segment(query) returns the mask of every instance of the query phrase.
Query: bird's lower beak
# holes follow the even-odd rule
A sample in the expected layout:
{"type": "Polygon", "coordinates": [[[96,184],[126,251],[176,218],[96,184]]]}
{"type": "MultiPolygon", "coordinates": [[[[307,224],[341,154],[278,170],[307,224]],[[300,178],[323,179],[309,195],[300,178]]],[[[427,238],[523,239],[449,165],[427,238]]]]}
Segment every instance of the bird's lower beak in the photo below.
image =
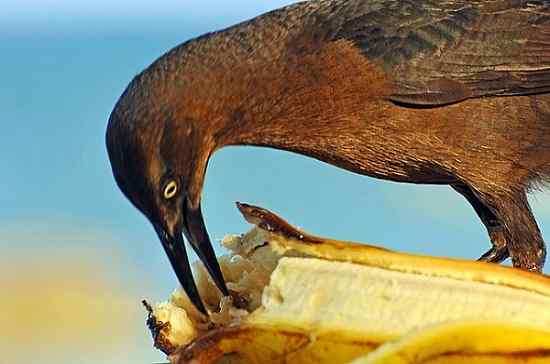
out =
{"type": "Polygon", "coordinates": [[[159,225],[154,226],[179,281],[190,300],[199,311],[206,315],[207,312],[202,301],[193,278],[192,272],[186,252],[182,234],[183,233],[206,268],[216,285],[225,296],[229,295],[224,278],[213,249],[204,223],[200,206],[196,209],[188,208],[185,206],[183,210],[183,223],[181,228],[175,228],[173,233],[167,232],[165,228],[159,225]]]}
{"type": "Polygon", "coordinates": [[[186,206],[184,214],[184,220],[183,231],[187,239],[202,262],[216,285],[223,295],[228,296],[229,294],[224,278],[219,265],[205,226],[200,205],[196,209],[186,206]]]}

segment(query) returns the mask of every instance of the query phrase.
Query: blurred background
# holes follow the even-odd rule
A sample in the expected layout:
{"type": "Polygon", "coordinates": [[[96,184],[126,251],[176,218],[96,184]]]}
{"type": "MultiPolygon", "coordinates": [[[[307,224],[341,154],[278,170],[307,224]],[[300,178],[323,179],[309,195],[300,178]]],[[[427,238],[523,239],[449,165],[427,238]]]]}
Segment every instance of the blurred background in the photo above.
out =
{"type": "MultiPolygon", "coordinates": [[[[104,133],[109,113],[128,82],[158,56],[183,41],[203,33],[225,27],[288,3],[281,0],[205,0],[109,1],[30,0],[4,3],[0,15],[0,160],[0,298],[0,363],[151,363],[167,361],[153,348],[145,323],[145,312],[140,303],[144,297],[152,301],[165,300],[177,284],[161,247],[149,223],[125,200],[113,181],[104,144],[104,133]]],[[[342,239],[368,242],[403,251],[474,259],[489,248],[487,233],[466,201],[447,187],[414,186],[379,181],[350,173],[307,158],[280,151],[234,147],[219,151],[210,163],[202,200],[208,229],[220,255],[219,240],[227,233],[244,233],[248,228],[233,204],[237,200],[267,207],[312,233],[342,239]]],[[[541,192],[531,195],[532,205],[543,233],[550,239],[550,194],[541,192]]]]}

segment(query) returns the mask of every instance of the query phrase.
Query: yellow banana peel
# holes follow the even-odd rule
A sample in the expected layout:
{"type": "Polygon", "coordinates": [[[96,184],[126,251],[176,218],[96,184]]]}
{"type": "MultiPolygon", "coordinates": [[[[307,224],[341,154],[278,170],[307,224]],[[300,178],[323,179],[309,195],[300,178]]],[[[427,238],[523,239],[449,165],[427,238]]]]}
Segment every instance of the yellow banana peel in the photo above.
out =
{"type": "Polygon", "coordinates": [[[233,294],[233,300],[221,297],[203,269],[197,269],[200,292],[211,312],[211,322],[204,322],[181,291],[176,291],[168,302],[150,308],[149,324],[157,346],[167,353],[172,363],[349,363],[423,363],[550,363],[550,277],[487,263],[403,254],[368,245],[339,241],[312,236],[294,227],[267,210],[249,205],[237,204],[245,218],[258,227],[243,237],[232,237],[223,241],[233,252],[232,256],[220,258],[223,273],[233,294]]]}
{"type": "Polygon", "coordinates": [[[481,363],[502,364],[522,363],[537,364],[550,363],[550,331],[524,324],[513,324],[503,321],[480,321],[476,322],[464,321],[443,324],[419,330],[396,341],[386,343],[369,355],[354,360],[351,364],[460,364],[481,363]]]}

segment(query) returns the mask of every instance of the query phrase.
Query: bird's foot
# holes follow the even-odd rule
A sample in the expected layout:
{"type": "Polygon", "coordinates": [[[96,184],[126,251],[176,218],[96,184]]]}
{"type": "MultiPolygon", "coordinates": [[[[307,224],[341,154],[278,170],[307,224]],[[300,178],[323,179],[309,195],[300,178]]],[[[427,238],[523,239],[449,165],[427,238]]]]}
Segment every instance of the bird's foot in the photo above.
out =
{"type": "Polygon", "coordinates": [[[507,248],[505,246],[504,248],[498,247],[493,247],[490,249],[481,256],[478,260],[479,261],[494,263],[500,263],[509,257],[509,253],[507,248]]]}
{"type": "Polygon", "coordinates": [[[490,249],[479,258],[478,261],[481,261],[493,263],[500,263],[506,259],[510,256],[508,251],[506,238],[504,232],[504,228],[499,226],[488,229],[489,234],[493,245],[491,249],[490,249]]]}

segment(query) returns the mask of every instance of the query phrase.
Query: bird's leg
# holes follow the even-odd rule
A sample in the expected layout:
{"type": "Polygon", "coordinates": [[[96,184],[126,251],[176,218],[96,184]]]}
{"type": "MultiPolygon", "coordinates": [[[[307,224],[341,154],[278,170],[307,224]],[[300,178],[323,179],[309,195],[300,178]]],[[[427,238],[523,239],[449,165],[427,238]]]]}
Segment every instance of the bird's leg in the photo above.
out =
{"type": "Polygon", "coordinates": [[[495,215],[474,193],[468,185],[461,183],[451,184],[452,188],[466,198],[477,214],[485,226],[492,242],[492,247],[477,260],[482,261],[500,263],[509,257],[509,253],[507,247],[507,243],[503,225],[495,215]]]}
{"type": "Polygon", "coordinates": [[[546,253],[545,244],[531,210],[525,192],[516,192],[515,194],[501,196],[489,195],[481,193],[480,197],[487,205],[491,206],[494,213],[503,226],[507,249],[512,259],[512,264],[516,267],[531,271],[541,272],[545,261],[546,253]]]}

